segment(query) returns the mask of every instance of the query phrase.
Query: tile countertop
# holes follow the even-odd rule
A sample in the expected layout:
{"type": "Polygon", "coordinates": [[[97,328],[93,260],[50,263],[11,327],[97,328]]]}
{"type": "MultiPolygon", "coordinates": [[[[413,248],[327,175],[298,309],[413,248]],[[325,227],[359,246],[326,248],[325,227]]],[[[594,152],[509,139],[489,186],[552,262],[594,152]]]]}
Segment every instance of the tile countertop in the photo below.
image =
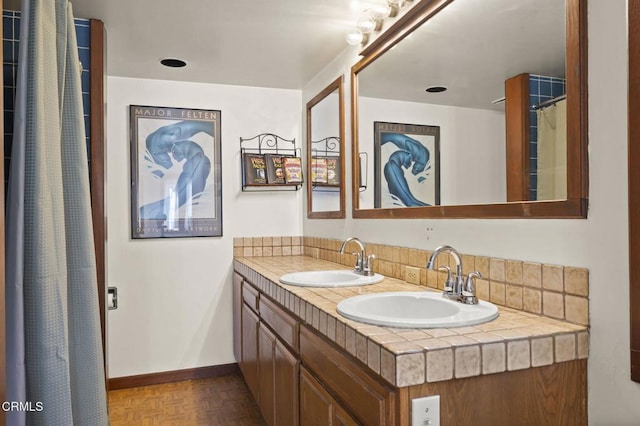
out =
{"type": "Polygon", "coordinates": [[[492,321],[474,326],[442,329],[410,329],[368,325],[342,317],[336,310],[337,303],[353,295],[392,291],[431,291],[426,288],[387,277],[381,283],[359,287],[323,288],[302,287],[279,284],[279,277],[286,273],[299,271],[349,269],[342,265],[306,256],[279,256],[275,257],[235,257],[234,268],[262,291],[292,312],[305,323],[354,356],[392,385],[399,387],[531,368],[588,357],[589,336],[587,327],[548,318],[509,308],[499,306],[499,317],[492,321]]]}

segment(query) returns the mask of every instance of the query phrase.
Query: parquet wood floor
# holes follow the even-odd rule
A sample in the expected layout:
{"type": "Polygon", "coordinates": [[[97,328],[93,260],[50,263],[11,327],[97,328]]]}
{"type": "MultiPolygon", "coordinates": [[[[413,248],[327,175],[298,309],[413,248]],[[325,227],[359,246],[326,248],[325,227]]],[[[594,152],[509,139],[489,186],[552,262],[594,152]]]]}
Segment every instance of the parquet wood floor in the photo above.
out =
{"type": "Polygon", "coordinates": [[[150,426],[169,425],[184,426],[225,425],[240,426],[265,425],[258,408],[241,375],[235,374],[209,379],[190,380],[181,382],[110,391],[108,397],[111,426],[150,426]]]}

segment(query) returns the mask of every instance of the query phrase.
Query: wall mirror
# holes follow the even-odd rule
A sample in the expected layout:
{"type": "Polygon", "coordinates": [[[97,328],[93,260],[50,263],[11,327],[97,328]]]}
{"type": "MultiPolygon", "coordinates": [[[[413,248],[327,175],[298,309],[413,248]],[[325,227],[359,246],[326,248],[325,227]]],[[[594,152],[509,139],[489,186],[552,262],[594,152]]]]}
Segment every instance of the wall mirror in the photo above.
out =
{"type": "Polygon", "coordinates": [[[333,82],[307,103],[307,210],[309,218],[345,218],[344,151],[344,119],[343,96],[343,76],[333,82]]]}
{"type": "MultiPolygon", "coordinates": [[[[498,218],[549,217],[586,218],[588,189],[587,137],[586,0],[494,0],[479,2],[475,0],[422,0],[360,54],[364,57],[352,67],[352,125],[353,153],[366,152],[375,183],[364,191],[353,188],[353,218],[493,217],[498,218]]],[[[359,175],[360,159],[353,156],[353,183],[359,175]]]]}

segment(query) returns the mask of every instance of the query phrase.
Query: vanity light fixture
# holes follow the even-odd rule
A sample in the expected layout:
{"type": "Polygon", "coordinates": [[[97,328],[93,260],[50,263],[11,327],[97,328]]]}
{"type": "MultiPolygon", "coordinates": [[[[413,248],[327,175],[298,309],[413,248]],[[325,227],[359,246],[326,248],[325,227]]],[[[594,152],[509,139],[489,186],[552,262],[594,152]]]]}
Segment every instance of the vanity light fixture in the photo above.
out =
{"type": "Polygon", "coordinates": [[[161,60],[160,61],[161,64],[167,67],[174,68],[181,68],[186,66],[186,62],[180,59],[174,58],[165,58],[161,60]]]}
{"type": "Polygon", "coordinates": [[[443,86],[431,86],[425,89],[425,91],[429,93],[439,93],[447,91],[447,87],[443,86]]]}
{"type": "MultiPolygon", "coordinates": [[[[361,11],[361,15],[355,26],[356,29],[346,34],[346,42],[351,45],[366,44],[369,38],[369,34],[374,31],[381,31],[384,19],[388,17],[393,17],[397,16],[400,10],[406,2],[414,0],[384,0],[371,5],[361,11]]],[[[361,3],[353,1],[350,4],[351,9],[357,9],[361,3]]]]}

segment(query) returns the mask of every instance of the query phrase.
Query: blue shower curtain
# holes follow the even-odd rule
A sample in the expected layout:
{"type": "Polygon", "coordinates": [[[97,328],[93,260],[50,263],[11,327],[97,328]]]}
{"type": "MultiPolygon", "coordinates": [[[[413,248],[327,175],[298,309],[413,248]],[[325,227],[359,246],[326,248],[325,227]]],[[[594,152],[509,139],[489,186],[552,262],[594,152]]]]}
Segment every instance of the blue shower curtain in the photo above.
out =
{"type": "Polygon", "coordinates": [[[80,69],[71,7],[67,0],[23,0],[15,127],[7,205],[7,293],[7,400],[25,402],[27,410],[8,412],[8,425],[104,425],[108,424],[94,252],[89,193],[88,167],[80,83],[80,69]]]}

